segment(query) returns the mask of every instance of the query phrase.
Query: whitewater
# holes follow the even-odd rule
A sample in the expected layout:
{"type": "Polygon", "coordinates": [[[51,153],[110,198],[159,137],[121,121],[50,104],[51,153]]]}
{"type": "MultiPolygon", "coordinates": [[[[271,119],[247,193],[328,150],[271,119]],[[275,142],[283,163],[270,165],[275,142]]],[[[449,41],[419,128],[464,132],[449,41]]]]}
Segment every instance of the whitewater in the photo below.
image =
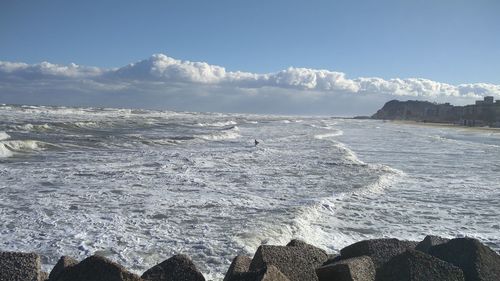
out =
{"type": "Polygon", "coordinates": [[[291,238],[298,238],[333,253],[345,246],[363,239],[387,237],[418,240],[429,234],[451,237],[473,236],[496,250],[500,249],[500,134],[496,131],[478,130],[456,127],[432,127],[371,120],[340,119],[336,118],[182,112],[127,109],[0,105],[0,249],[6,251],[31,251],[39,253],[45,270],[49,270],[62,254],[81,259],[95,253],[106,256],[139,274],[176,253],[188,254],[208,279],[220,280],[236,254],[252,255],[260,244],[286,244],[291,238]],[[261,143],[256,147],[254,138],[261,143]]]}

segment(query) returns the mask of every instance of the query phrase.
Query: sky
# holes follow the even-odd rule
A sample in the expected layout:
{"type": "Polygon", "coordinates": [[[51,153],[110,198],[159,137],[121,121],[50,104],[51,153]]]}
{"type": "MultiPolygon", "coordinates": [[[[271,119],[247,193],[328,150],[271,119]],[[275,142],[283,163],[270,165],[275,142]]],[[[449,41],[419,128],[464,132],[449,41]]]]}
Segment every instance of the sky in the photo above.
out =
{"type": "Polygon", "coordinates": [[[139,107],[179,110],[268,113],[355,115],[371,114],[390,99],[421,99],[458,104],[466,104],[491,94],[500,100],[500,1],[492,0],[467,1],[463,0],[299,1],[266,0],[240,1],[111,1],[27,1],[1,0],[0,5],[0,103],[52,104],[57,105],[139,107]]]}

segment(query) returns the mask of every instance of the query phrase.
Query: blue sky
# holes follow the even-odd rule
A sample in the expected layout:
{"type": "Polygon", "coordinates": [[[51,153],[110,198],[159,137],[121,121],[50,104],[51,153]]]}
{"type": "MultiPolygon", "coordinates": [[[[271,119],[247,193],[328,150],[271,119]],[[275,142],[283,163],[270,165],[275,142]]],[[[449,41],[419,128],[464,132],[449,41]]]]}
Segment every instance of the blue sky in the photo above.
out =
{"type": "MultiPolygon", "coordinates": [[[[179,60],[197,61],[224,67],[227,72],[241,71],[255,74],[277,73],[291,66],[306,69],[324,69],[345,74],[346,78],[376,77],[387,81],[391,79],[423,78],[454,86],[477,83],[500,85],[500,1],[492,0],[467,1],[463,0],[379,1],[259,1],[189,1],[23,1],[5,0],[0,2],[0,62],[23,62],[33,66],[45,61],[59,65],[67,65],[73,62],[79,65],[103,68],[118,68],[137,61],[146,60],[153,54],[162,53],[179,60]]],[[[468,101],[486,94],[496,95],[499,88],[492,90],[477,90],[459,93],[473,95],[468,101]]],[[[0,102],[13,100],[4,98],[13,91],[4,84],[0,91],[0,102]]],[[[8,68],[9,77],[13,75],[12,68],[8,68]]],[[[307,86],[307,91],[317,88],[307,86]]],[[[398,85],[399,89],[409,88],[398,85]]],[[[293,81],[288,86],[298,84],[293,81]]]]}
{"type": "Polygon", "coordinates": [[[228,69],[255,72],[274,72],[290,66],[343,71],[350,77],[373,76],[388,78],[422,77],[454,84],[478,82],[500,83],[500,1],[431,0],[427,1],[254,1],[8,1],[0,1],[0,59],[6,61],[20,61],[30,63],[45,61],[64,64],[74,62],[79,64],[106,67],[119,67],[131,62],[143,59],[155,53],[163,53],[179,59],[201,61],[224,66],[228,69]]]}

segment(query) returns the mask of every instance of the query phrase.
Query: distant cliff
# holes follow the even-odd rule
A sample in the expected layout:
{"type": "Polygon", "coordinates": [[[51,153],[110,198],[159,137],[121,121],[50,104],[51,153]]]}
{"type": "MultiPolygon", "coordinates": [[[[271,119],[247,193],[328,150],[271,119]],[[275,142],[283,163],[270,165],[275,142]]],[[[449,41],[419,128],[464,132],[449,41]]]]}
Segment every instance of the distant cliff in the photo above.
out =
{"type": "Polygon", "coordinates": [[[493,97],[485,97],[483,101],[477,101],[476,104],[463,106],[453,106],[448,103],[440,104],[424,101],[403,101],[393,100],[388,102],[370,118],[376,119],[393,120],[410,120],[424,122],[455,123],[454,124],[469,126],[483,126],[500,127],[500,101],[494,102],[493,97]]]}

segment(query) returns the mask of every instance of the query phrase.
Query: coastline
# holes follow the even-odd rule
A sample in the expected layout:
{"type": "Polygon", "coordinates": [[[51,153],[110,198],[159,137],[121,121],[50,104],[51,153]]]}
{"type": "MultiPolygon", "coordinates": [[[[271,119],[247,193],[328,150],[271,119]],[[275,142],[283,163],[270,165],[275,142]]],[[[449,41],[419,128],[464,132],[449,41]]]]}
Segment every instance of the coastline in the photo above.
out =
{"type": "Polygon", "coordinates": [[[496,133],[500,134],[500,128],[486,127],[477,127],[463,126],[450,123],[441,123],[427,122],[408,120],[382,120],[385,121],[390,121],[391,123],[407,125],[415,125],[429,127],[433,127],[452,128],[470,131],[479,131],[496,133]]]}

